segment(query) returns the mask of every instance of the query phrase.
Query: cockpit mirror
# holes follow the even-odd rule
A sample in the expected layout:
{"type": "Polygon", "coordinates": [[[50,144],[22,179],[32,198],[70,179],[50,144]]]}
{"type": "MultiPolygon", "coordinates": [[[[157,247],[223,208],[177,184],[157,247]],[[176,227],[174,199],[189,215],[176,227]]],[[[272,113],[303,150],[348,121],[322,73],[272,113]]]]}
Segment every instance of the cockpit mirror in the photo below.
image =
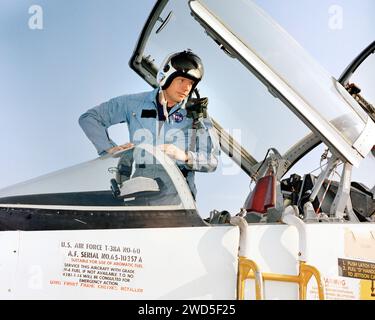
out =
{"type": "Polygon", "coordinates": [[[159,16],[157,20],[159,22],[161,22],[161,24],[155,32],[157,34],[163,30],[164,28],[168,23],[172,17],[173,15],[173,11],[170,11],[165,19],[164,19],[159,16]]]}

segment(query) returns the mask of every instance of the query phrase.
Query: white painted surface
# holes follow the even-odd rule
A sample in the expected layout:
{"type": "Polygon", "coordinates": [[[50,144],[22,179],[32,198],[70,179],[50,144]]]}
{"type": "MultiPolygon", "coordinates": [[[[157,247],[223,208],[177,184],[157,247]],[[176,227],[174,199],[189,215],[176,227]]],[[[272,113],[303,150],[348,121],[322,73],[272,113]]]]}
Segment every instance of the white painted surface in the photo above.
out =
{"type": "MultiPolygon", "coordinates": [[[[232,300],[236,298],[238,248],[240,241],[238,227],[221,226],[216,227],[110,230],[14,232],[0,232],[0,239],[0,281],[0,299],[225,299],[232,300]],[[93,287],[84,286],[85,280],[97,281],[93,287]],[[99,274],[99,271],[112,273],[111,275],[99,274]],[[83,248],[76,248],[77,244],[82,244],[83,248]],[[115,251],[111,246],[118,248],[120,252],[115,251]],[[92,248],[94,244],[102,247],[92,248]],[[115,262],[123,264],[114,266],[115,262]],[[90,259],[86,254],[92,254],[90,259]],[[72,267],[66,264],[78,265],[72,267]]],[[[338,259],[363,261],[375,266],[375,224],[306,224],[307,246],[307,263],[317,268],[321,273],[327,299],[364,299],[371,298],[370,285],[372,281],[340,276],[338,259]]],[[[247,232],[247,248],[246,256],[257,263],[262,272],[290,275],[298,275],[298,232],[294,226],[276,225],[249,225],[247,232]]],[[[264,289],[266,299],[298,299],[298,288],[297,284],[266,281],[264,289]]],[[[308,286],[307,299],[317,299],[317,288],[315,280],[311,280],[308,286]]],[[[254,298],[255,292],[253,281],[247,280],[245,298],[254,298]]]]}
{"type": "MultiPolygon", "coordinates": [[[[1,282],[1,299],[11,298],[20,299],[235,299],[236,291],[238,232],[237,228],[230,227],[204,228],[197,228],[104,230],[70,231],[20,232],[20,248],[18,264],[16,260],[8,258],[4,263],[8,270],[16,270],[16,279],[8,283],[1,282]],[[102,254],[115,254],[137,260],[130,266],[114,266],[115,259],[102,258],[102,254]],[[112,282],[106,284],[97,271],[92,269],[99,266],[109,269],[105,272],[112,272],[111,268],[119,268],[115,276],[109,276],[112,282]],[[75,257],[69,256],[69,250],[73,256],[75,250],[77,256],[82,257],[84,252],[98,255],[98,259],[90,258],[77,262],[75,257]],[[84,279],[94,280],[95,275],[100,282],[93,288],[83,287],[84,279]],[[65,263],[77,264],[73,271],[64,270],[65,263]],[[102,245],[101,249],[88,249],[87,244],[102,245]],[[120,247],[121,252],[110,251],[110,246],[120,247]],[[79,243],[83,244],[84,248],[73,248],[79,243]],[[12,290],[12,296],[6,291],[9,286],[12,290]],[[130,248],[130,253],[123,252],[125,248],[130,248]],[[73,274],[63,276],[64,272],[73,274]],[[72,248],[67,248],[68,242],[72,248]],[[61,246],[64,241],[65,247],[61,246]]],[[[2,255],[9,250],[2,249],[2,255]]],[[[0,247],[4,248],[3,242],[0,247]]]]}

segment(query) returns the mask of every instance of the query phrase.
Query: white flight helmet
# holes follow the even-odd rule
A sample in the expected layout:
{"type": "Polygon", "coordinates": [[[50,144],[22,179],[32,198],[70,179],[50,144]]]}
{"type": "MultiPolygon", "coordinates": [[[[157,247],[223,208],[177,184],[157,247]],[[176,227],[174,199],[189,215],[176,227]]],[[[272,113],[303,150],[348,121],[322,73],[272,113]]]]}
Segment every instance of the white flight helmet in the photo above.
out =
{"type": "Polygon", "coordinates": [[[161,89],[166,90],[171,83],[176,77],[181,76],[193,80],[194,84],[192,88],[190,94],[194,90],[197,85],[202,78],[204,73],[204,70],[202,62],[200,58],[190,50],[174,53],[168,56],[161,65],[157,75],[157,81],[161,89]]]}

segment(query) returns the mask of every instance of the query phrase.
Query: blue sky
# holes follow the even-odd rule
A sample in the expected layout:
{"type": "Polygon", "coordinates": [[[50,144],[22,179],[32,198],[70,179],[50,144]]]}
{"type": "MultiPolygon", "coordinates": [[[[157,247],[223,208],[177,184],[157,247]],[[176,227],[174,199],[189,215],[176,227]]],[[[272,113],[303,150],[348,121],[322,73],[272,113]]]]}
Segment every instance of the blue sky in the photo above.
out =
{"type": "Polygon", "coordinates": [[[0,120],[1,148],[6,151],[1,160],[0,187],[81,162],[96,156],[96,152],[83,134],[77,123],[79,115],[89,108],[113,96],[143,90],[149,87],[128,67],[128,62],[143,25],[155,1],[134,1],[130,2],[118,0],[112,1],[83,0],[79,1],[20,1],[6,0],[0,2],[0,86],[1,116],[0,120]],[[39,4],[43,10],[43,30],[30,30],[28,24],[31,15],[27,12],[32,4],[39,4]]]}
{"type": "MultiPolygon", "coordinates": [[[[77,123],[79,115],[89,108],[118,95],[149,90],[149,86],[127,66],[140,32],[155,2],[151,0],[126,1],[120,0],[66,0],[62,1],[40,0],[1,0],[0,5],[0,147],[2,154],[0,161],[0,188],[95,158],[97,154],[94,148],[84,135],[77,123]],[[39,5],[43,10],[43,29],[29,29],[29,8],[33,5],[39,5]]],[[[375,10],[375,1],[371,0],[282,0],[257,0],[256,2],[276,20],[334,76],[338,77],[355,56],[374,39],[375,23],[373,17],[375,10]]],[[[112,131],[115,137],[123,134],[127,128],[117,126],[112,131]]],[[[244,177],[238,177],[239,183],[248,184],[244,177]]]]}

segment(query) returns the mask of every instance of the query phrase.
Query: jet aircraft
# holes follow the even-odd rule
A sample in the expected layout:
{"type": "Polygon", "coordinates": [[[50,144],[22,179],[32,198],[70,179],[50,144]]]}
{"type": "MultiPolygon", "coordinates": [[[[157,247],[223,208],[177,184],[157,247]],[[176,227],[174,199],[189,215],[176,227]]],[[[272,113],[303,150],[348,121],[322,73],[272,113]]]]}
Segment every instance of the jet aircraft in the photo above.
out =
{"type": "Polygon", "coordinates": [[[149,85],[156,87],[156,73],[164,57],[171,52],[189,48],[203,58],[207,72],[207,78],[199,91],[210,98],[209,112],[220,140],[221,150],[246,174],[252,183],[242,207],[233,213],[213,207],[209,217],[203,220],[183,176],[174,162],[153,146],[141,143],[133,149],[102,157],[0,190],[0,239],[1,273],[0,298],[5,299],[328,299],[373,299],[375,256],[375,189],[373,177],[375,166],[375,99],[371,84],[375,63],[375,41],[363,50],[338,80],[331,76],[279,25],[252,1],[196,0],[184,1],[158,0],[143,29],[129,64],[149,85]],[[140,176],[132,163],[138,153],[149,160],[146,165],[159,167],[155,176],[140,176]],[[352,180],[353,167],[361,169],[364,164],[372,185],[352,180]],[[307,159],[320,170],[299,175],[293,172],[294,167],[307,159]],[[233,135],[233,129],[240,129],[240,140],[233,135]],[[170,41],[176,32],[185,36],[170,41]]]}

